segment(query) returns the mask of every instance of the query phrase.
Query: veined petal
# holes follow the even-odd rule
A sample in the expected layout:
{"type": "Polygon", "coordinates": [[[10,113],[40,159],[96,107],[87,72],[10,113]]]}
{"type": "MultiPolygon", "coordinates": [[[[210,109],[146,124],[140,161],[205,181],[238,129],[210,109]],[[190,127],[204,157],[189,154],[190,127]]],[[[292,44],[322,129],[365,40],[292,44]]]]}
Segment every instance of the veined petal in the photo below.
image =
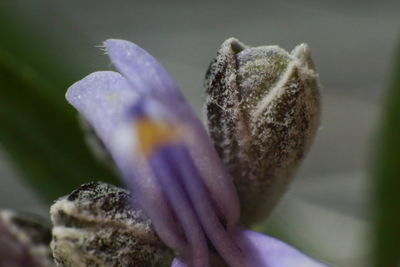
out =
{"type": "Polygon", "coordinates": [[[123,40],[113,39],[109,39],[104,42],[108,54],[115,67],[125,76],[135,89],[144,95],[163,98],[165,97],[183,100],[182,95],[174,81],[158,61],[143,49],[131,42],[123,40]]]}
{"type": "MultiPolygon", "coordinates": [[[[109,151],[124,177],[126,182],[137,198],[139,203],[152,221],[161,239],[180,254],[187,261],[192,261],[193,266],[204,266],[208,261],[208,239],[212,242],[219,252],[227,258],[240,258],[240,253],[225,228],[225,223],[231,223],[222,205],[216,200],[228,190],[230,181],[219,182],[219,186],[228,185],[214,190],[213,184],[206,184],[193,159],[196,152],[189,154],[189,148],[194,148],[200,158],[207,157],[206,153],[202,151],[212,148],[205,135],[201,144],[209,145],[196,150],[197,143],[191,143],[199,140],[197,132],[205,131],[197,123],[196,119],[188,117],[191,110],[185,112],[186,116],[176,116],[176,109],[187,109],[186,104],[164,106],[155,99],[140,98],[123,76],[114,72],[97,72],[74,84],[67,92],[67,98],[93,127],[109,151]],[[215,191],[220,193],[215,196],[215,191]],[[212,190],[208,190],[211,185],[212,190]]],[[[213,177],[210,173],[212,180],[228,179],[226,175],[213,177]]],[[[226,206],[230,203],[224,198],[226,206]]],[[[214,169],[217,173],[222,170],[214,169]]],[[[214,168],[212,164],[207,168],[214,168]]]]}
{"type": "Polygon", "coordinates": [[[219,210],[226,218],[228,224],[228,228],[231,229],[239,222],[239,202],[236,190],[221,160],[215,150],[203,125],[186,102],[175,83],[158,61],[144,50],[133,43],[124,40],[110,39],[104,43],[110,58],[113,63],[129,82],[134,90],[143,97],[159,99],[181,121],[185,123],[189,130],[186,139],[190,152],[209,191],[219,210]]]}
{"type": "Polygon", "coordinates": [[[229,266],[262,267],[286,267],[297,266],[318,267],[327,266],[317,262],[293,248],[278,240],[247,230],[238,230],[239,214],[239,203],[235,188],[214,148],[203,126],[186,102],[174,82],[160,64],[144,50],[132,43],[121,40],[106,40],[105,45],[113,63],[123,75],[113,72],[96,72],[71,86],[67,93],[67,99],[93,127],[110,153],[123,176],[126,183],[133,192],[138,203],[152,221],[159,237],[179,255],[173,263],[173,267],[182,267],[187,266],[200,267],[209,265],[209,241],[215,250],[229,266]]]}
{"type": "Polygon", "coordinates": [[[185,141],[194,162],[198,169],[200,175],[210,193],[215,204],[225,218],[229,230],[233,230],[239,222],[240,213],[238,196],[234,185],[222,162],[211,143],[210,139],[205,129],[199,119],[191,112],[178,112],[177,115],[181,121],[186,122],[188,131],[185,137],[185,141]]]}
{"type": "Polygon", "coordinates": [[[242,254],[232,237],[232,232],[228,231],[223,223],[228,223],[225,221],[221,222],[218,212],[212,202],[211,198],[209,197],[210,193],[207,189],[193,161],[191,156],[186,148],[172,150],[168,158],[171,166],[174,166],[188,194],[193,207],[197,214],[202,227],[208,238],[220,255],[232,267],[236,266],[240,267],[243,266],[243,259],[242,254]]]}
{"type": "Polygon", "coordinates": [[[251,267],[327,267],[328,265],[317,261],[279,240],[250,230],[242,230],[237,232],[237,241],[245,256],[246,260],[246,266],[251,267]]]}
{"type": "Polygon", "coordinates": [[[126,79],[118,73],[106,71],[104,72],[96,72],[89,75],[69,88],[66,95],[67,100],[71,103],[92,126],[109,151],[115,162],[131,188],[138,188],[135,192],[142,201],[140,203],[148,215],[155,221],[162,221],[162,224],[155,225],[158,233],[162,239],[167,239],[171,248],[178,251],[185,250],[187,244],[182,236],[168,204],[158,183],[151,174],[148,169],[143,168],[139,165],[134,165],[132,161],[133,145],[134,141],[133,137],[120,139],[118,135],[133,122],[128,120],[127,115],[129,110],[138,101],[138,96],[126,79]],[[139,176],[142,179],[134,179],[139,176]]]}
{"type": "MultiPolygon", "coordinates": [[[[120,149],[116,154],[117,162],[126,184],[136,197],[139,204],[143,209],[147,215],[152,221],[158,235],[169,247],[182,255],[182,257],[189,258],[191,253],[188,250],[188,243],[183,233],[180,225],[168,200],[168,195],[166,195],[164,190],[148,164],[142,160],[137,158],[133,155],[127,159],[120,155],[126,155],[134,152],[127,149],[133,147],[128,143],[126,143],[127,150],[124,154],[120,149]]],[[[117,146],[122,145],[121,141],[117,146]]]]}
{"type": "Polygon", "coordinates": [[[174,162],[174,152],[186,149],[179,145],[175,145],[171,144],[158,148],[149,159],[149,163],[151,168],[159,182],[167,198],[169,203],[173,210],[189,244],[190,253],[186,255],[182,255],[193,266],[206,266],[208,263],[208,246],[206,237],[204,233],[198,216],[185,186],[182,182],[180,172],[175,168],[174,164],[184,164],[189,161],[185,158],[183,162],[174,162]]]}
{"type": "Polygon", "coordinates": [[[67,93],[67,99],[83,116],[91,124],[109,152],[122,174],[126,183],[133,192],[142,208],[151,219],[160,238],[170,247],[179,253],[181,258],[195,266],[204,266],[208,260],[208,239],[221,256],[232,266],[241,266],[242,255],[231,236],[239,221],[239,203],[234,186],[211,143],[203,125],[183,99],[172,80],[158,62],[143,50],[132,43],[119,40],[107,40],[106,46],[113,62],[124,75],[113,72],[96,72],[71,86],[67,93]]]}
{"type": "MultiPolygon", "coordinates": [[[[176,103],[166,101],[161,103],[169,114],[171,120],[182,126],[185,130],[182,136],[183,140],[200,175],[202,180],[210,193],[210,196],[221,214],[225,219],[228,229],[233,229],[239,222],[240,213],[239,210],[239,201],[235,186],[213,146],[209,137],[203,125],[196,115],[186,102],[176,103]]],[[[153,99],[153,103],[157,102],[161,105],[160,101],[153,99]]],[[[166,111],[159,111],[160,115],[166,111]]]]}
{"type": "MultiPolygon", "coordinates": [[[[188,138],[192,138],[195,130],[189,120],[182,120],[181,116],[176,116],[175,110],[171,110],[154,99],[142,99],[131,111],[133,123],[114,139],[123,141],[125,137],[134,136],[135,143],[133,148],[128,148],[125,143],[120,146],[121,150],[120,154],[124,154],[123,150],[128,149],[124,158],[133,158],[137,169],[147,169],[160,185],[175,217],[179,221],[189,246],[185,251],[179,251],[187,263],[189,255],[192,266],[204,266],[208,259],[208,251],[207,238],[223,258],[232,266],[241,266],[242,256],[232,237],[231,232],[226,228],[227,220],[224,213],[214,200],[212,193],[208,188],[190,151],[192,145],[187,142],[188,138]]],[[[140,182],[131,185],[133,190],[145,191],[140,182]]],[[[163,224],[163,221],[153,220],[154,225],[163,224]]],[[[215,177],[215,179],[229,179],[225,177],[215,177]]],[[[168,245],[170,240],[163,239],[168,245]]],[[[229,191],[229,186],[224,189],[229,191]]]]}

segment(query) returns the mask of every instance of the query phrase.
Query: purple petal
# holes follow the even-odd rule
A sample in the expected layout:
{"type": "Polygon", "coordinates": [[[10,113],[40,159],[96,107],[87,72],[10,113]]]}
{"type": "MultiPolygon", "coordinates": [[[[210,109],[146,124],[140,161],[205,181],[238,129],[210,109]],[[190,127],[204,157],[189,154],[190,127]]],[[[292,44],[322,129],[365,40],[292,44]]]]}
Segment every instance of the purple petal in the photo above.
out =
{"type": "Polygon", "coordinates": [[[109,71],[100,71],[91,74],[71,86],[66,93],[66,98],[86,119],[95,129],[98,135],[106,142],[111,138],[115,126],[121,123],[124,119],[127,109],[133,105],[138,99],[138,95],[131,87],[125,78],[118,73],[109,71]]]}
{"type": "MultiPolygon", "coordinates": [[[[192,266],[204,266],[208,259],[208,251],[207,238],[223,257],[233,266],[242,266],[241,262],[242,256],[231,235],[222,222],[227,223],[224,213],[216,206],[211,193],[205,183],[204,177],[201,176],[189,151],[191,147],[186,143],[187,137],[193,138],[193,131],[192,124],[173,113],[155,100],[148,99],[140,102],[131,112],[134,121],[137,144],[135,158],[144,158],[142,162],[148,162],[148,167],[159,182],[174,213],[178,219],[189,244],[188,251],[179,251],[184,259],[188,262],[187,255],[191,256],[192,266]],[[150,142],[151,148],[147,147],[150,142]]],[[[153,220],[155,225],[164,223],[153,220]]],[[[223,176],[215,179],[228,179],[223,176]]],[[[170,240],[164,240],[168,245],[170,240]]],[[[136,185],[136,190],[140,186],[136,185]]],[[[228,186],[225,190],[229,190],[228,186]]]]}
{"type": "Polygon", "coordinates": [[[186,143],[192,158],[196,166],[203,181],[210,193],[210,195],[219,210],[225,218],[229,230],[234,229],[239,222],[240,213],[238,196],[234,185],[221,160],[215,150],[205,129],[202,124],[192,112],[179,112],[176,113],[180,120],[186,122],[189,131],[185,136],[185,143],[186,143]]]}
{"type": "Polygon", "coordinates": [[[173,81],[159,63],[145,51],[133,44],[123,40],[108,40],[105,44],[111,59],[124,76],[114,72],[96,72],[71,86],[67,93],[67,99],[91,124],[109,151],[129,187],[134,193],[139,203],[152,221],[160,238],[168,245],[179,253],[180,258],[174,261],[173,267],[185,267],[184,262],[196,267],[208,265],[208,240],[230,266],[262,267],[324,266],[293,248],[278,240],[250,231],[234,231],[239,219],[239,203],[234,186],[214,149],[204,128],[188,105],[184,102],[181,94],[173,81]]]}
{"type": "MultiPolygon", "coordinates": [[[[130,190],[132,191],[138,202],[152,222],[159,237],[172,249],[180,253],[184,257],[189,257],[188,244],[184,236],[181,232],[181,226],[177,220],[168,200],[168,196],[166,195],[164,190],[152,171],[147,164],[132,156],[132,157],[124,159],[122,157],[117,160],[120,169],[123,175],[124,180],[130,190]]],[[[128,143],[127,148],[131,147],[128,143]]]]}
{"type": "MultiPolygon", "coordinates": [[[[182,136],[183,140],[198,171],[201,178],[218,210],[225,219],[228,229],[233,230],[239,222],[239,201],[235,187],[221,160],[216,152],[206,131],[202,123],[196,116],[193,111],[185,102],[177,103],[170,101],[161,102],[166,110],[170,113],[170,119],[184,128],[185,132],[182,136]]],[[[158,101],[154,100],[154,102],[158,102],[161,105],[158,101]]]]}
{"type": "Polygon", "coordinates": [[[143,166],[140,162],[132,162],[134,155],[134,140],[133,136],[126,136],[126,128],[130,129],[131,123],[127,118],[127,114],[130,109],[138,99],[137,93],[133,90],[128,82],[120,74],[113,72],[96,72],[89,75],[69,88],[66,95],[67,99],[81,114],[92,126],[107,148],[131,188],[135,188],[135,194],[141,199],[140,203],[148,214],[153,220],[162,222],[162,224],[156,224],[156,229],[162,239],[169,240],[169,244],[171,248],[180,251],[185,250],[187,245],[182,235],[169,206],[158,183],[152,175],[150,171],[143,166]],[[142,179],[134,179],[139,176],[142,179]]]}
{"type": "MultiPolygon", "coordinates": [[[[190,246],[190,253],[188,261],[192,261],[192,266],[199,266],[199,267],[208,265],[208,244],[201,225],[195,210],[194,210],[188,193],[184,185],[180,179],[180,173],[175,170],[175,165],[180,164],[184,165],[190,160],[186,158],[181,162],[174,161],[174,154],[178,151],[186,149],[180,145],[166,145],[168,146],[158,148],[150,158],[150,166],[161,185],[170,204],[184,232],[190,246]]],[[[195,182],[201,183],[201,179],[195,182]]],[[[199,179],[197,176],[195,179],[199,179]]]]}
{"type": "Polygon", "coordinates": [[[202,124],[191,109],[184,101],[174,83],[157,61],[136,45],[123,40],[108,40],[105,44],[113,62],[124,75],[113,72],[96,72],[71,86],[67,93],[67,99],[93,127],[111,154],[125,181],[136,197],[143,209],[151,219],[161,239],[169,246],[178,252],[185,261],[191,260],[193,266],[201,266],[208,261],[208,248],[207,239],[211,241],[220,254],[233,266],[241,266],[241,254],[231,236],[239,220],[239,203],[235,188],[215,150],[202,124]],[[147,125],[167,125],[171,131],[179,135],[179,139],[174,141],[168,140],[169,133],[157,133],[157,126],[142,136],[138,136],[143,122],[147,125]],[[155,153],[148,154],[148,150],[161,152],[166,147],[171,147],[173,152],[171,158],[155,153]],[[154,134],[159,135],[153,140],[147,141],[154,134]],[[177,150],[177,146],[184,149],[177,150]]]}
{"type": "Polygon", "coordinates": [[[133,43],[123,40],[110,39],[105,42],[108,54],[113,63],[131,84],[136,91],[143,96],[159,99],[168,109],[191,129],[186,141],[195,162],[213,199],[220,211],[226,218],[229,229],[233,229],[239,220],[239,202],[235,188],[219,157],[210,141],[209,137],[202,124],[191,109],[184,100],[182,95],[175,83],[158,61],[144,50],[133,43]]]}
{"type": "Polygon", "coordinates": [[[111,60],[115,66],[128,80],[132,84],[133,88],[142,94],[154,97],[166,98],[174,98],[178,100],[183,100],[182,95],[172,78],[170,76],[157,60],[144,50],[135,44],[124,40],[110,39],[105,41],[104,45],[111,60]]]}
{"type": "Polygon", "coordinates": [[[195,211],[208,238],[219,253],[221,257],[225,259],[230,266],[243,266],[243,258],[241,253],[235,242],[232,238],[232,233],[228,232],[218,216],[218,212],[210,199],[210,194],[205,186],[204,182],[192,160],[191,156],[186,149],[173,149],[165,158],[170,162],[170,166],[174,166],[176,175],[180,178],[185,188],[195,211]]]}
{"type": "Polygon", "coordinates": [[[171,267],[189,267],[188,265],[183,262],[180,258],[175,258],[172,263],[171,267]]]}
{"type": "Polygon", "coordinates": [[[323,267],[329,266],[313,259],[294,248],[277,239],[249,230],[242,230],[237,233],[237,241],[245,256],[246,260],[246,266],[253,267],[323,267]]]}

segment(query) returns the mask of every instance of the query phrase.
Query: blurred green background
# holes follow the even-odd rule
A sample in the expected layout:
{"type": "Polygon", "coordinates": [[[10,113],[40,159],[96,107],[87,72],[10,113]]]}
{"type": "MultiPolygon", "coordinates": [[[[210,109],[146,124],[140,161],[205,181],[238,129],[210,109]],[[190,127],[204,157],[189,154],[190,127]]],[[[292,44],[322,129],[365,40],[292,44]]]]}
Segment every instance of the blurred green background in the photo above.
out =
{"type": "Polygon", "coordinates": [[[323,115],[321,128],[315,143],[290,190],[263,229],[295,245],[311,255],[324,259],[338,266],[369,266],[372,261],[378,266],[392,266],[396,254],[400,255],[400,225],[399,183],[400,123],[400,62],[394,73],[395,49],[398,45],[400,24],[398,0],[369,1],[319,1],[315,0],[251,1],[108,1],[0,0],[0,208],[12,208],[32,211],[48,216],[48,200],[67,193],[81,182],[95,180],[111,181],[115,178],[108,170],[94,160],[86,148],[73,110],[64,99],[65,90],[73,83],[93,71],[113,68],[108,59],[98,47],[106,38],[123,38],[139,44],[161,61],[180,85],[191,104],[201,115],[203,78],[209,62],[224,39],[233,36],[251,45],[277,44],[289,50],[302,41],[309,44],[319,72],[322,86],[323,115]],[[31,189],[30,184],[39,185],[41,198],[31,189]]]}

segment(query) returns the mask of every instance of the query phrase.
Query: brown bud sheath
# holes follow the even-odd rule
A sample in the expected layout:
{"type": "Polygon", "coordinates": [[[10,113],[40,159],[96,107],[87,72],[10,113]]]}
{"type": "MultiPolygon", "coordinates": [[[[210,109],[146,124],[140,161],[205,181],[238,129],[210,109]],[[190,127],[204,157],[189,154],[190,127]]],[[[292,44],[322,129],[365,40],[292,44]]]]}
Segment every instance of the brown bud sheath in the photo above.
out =
{"type": "Polygon", "coordinates": [[[69,267],[102,266],[106,267],[115,266],[149,267],[154,266],[170,266],[173,258],[173,252],[162,243],[155,233],[150,220],[144,216],[143,212],[132,204],[132,197],[126,190],[104,183],[97,182],[83,185],[68,196],[60,199],[51,207],[51,218],[53,222],[53,239],[51,243],[54,258],[59,266],[69,267]]]}
{"type": "Polygon", "coordinates": [[[223,43],[216,57],[211,64],[207,73],[205,83],[206,96],[205,111],[208,121],[208,129],[217,151],[234,179],[240,198],[243,224],[251,224],[266,217],[286,190],[295,170],[303,158],[313,140],[319,124],[320,109],[319,90],[316,71],[310,56],[309,47],[305,44],[300,44],[290,54],[277,46],[250,47],[231,37],[223,43]]]}

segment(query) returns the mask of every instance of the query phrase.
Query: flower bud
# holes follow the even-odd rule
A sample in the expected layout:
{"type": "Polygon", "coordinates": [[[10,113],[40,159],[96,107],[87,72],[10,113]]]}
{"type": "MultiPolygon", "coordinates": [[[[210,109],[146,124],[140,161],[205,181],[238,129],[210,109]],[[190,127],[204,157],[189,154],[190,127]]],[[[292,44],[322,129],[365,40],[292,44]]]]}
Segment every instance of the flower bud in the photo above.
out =
{"type": "Polygon", "coordinates": [[[54,225],[51,246],[55,260],[61,266],[162,266],[171,264],[173,253],[159,239],[154,231],[150,220],[134,205],[130,194],[125,190],[108,184],[95,182],[83,185],[69,195],[58,200],[51,208],[51,218],[54,225]]]}
{"type": "Polygon", "coordinates": [[[31,267],[53,267],[55,264],[51,256],[51,252],[49,246],[51,238],[51,230],[41,219],[29,214],[18,214],[14,212],[6,210],[2,210],[0,213],[0,266],[31,267]]]}
{"type": "Polygon", "coordinates": [[[319,98],[319,89],[316,72],[310,56],[309,47],[305,44],[300,44],[290,53],[277,46],[250,47],[231,37],[223,43],[216,57],[211,64],[207,73],[205,83],[206,96],[205,111],[208,121],[208,130],[218,153],[227,167],[236,185],[240,199],[241,206],[242,220],[245,224],[250,224],[265,218],[286,190],[294,171],[304,157],[313,139],[319,124],[320,105],[319,98]]]}

